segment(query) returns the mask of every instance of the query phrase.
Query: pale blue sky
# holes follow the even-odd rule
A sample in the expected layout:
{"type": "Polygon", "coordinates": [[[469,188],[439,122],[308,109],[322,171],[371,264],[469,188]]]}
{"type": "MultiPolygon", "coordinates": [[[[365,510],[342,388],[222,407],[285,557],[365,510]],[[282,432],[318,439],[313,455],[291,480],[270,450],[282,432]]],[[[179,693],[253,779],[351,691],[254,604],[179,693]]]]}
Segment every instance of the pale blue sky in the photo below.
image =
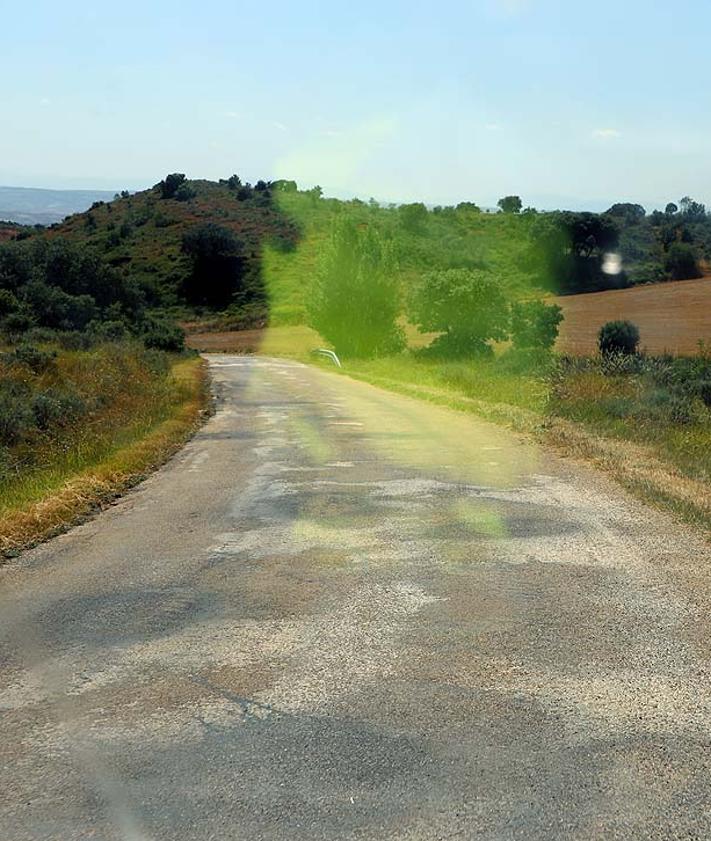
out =
{"type": "Polygon", "coordinates": [[[136,188],[156,182],[168,171],[184,171],[191,177],[218,178],[236,171],[248,179],[290,176],[307,186],[318,182],[331,194],[446,203],[467,199],[487,204],[512,191],[537,206],[597,206],[612,200],[636,200],[652,206],[688,193],[711,204],[711,86],[709,80],[711,5],[707,0],[602,0],[592,3],[526,0],[303,2],[260,2],[133,0],[111,3],[41,0],[20,3],[0,0],[0,115],[0,183],[27,186],[136,188]]]}

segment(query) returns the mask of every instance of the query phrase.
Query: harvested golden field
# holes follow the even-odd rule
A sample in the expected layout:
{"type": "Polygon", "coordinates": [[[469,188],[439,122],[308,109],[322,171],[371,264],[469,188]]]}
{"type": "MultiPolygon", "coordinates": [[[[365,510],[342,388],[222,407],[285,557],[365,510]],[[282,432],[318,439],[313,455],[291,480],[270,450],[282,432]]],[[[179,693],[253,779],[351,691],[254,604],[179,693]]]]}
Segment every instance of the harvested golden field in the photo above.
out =
{"type": "Polygon", "coordinates": [[[605,322],[620,319],[630,320],[638,326],[641,336],[640,348],[652,353],[695,353],[700,339],[711,343],[711,275],[700,279],[663,283],[627,289],[560,297],[557,301],[563,309],[565,317],[557,344],[558,350],[575,354],[588,354],[596,351],[598,330],[605,322]]]}

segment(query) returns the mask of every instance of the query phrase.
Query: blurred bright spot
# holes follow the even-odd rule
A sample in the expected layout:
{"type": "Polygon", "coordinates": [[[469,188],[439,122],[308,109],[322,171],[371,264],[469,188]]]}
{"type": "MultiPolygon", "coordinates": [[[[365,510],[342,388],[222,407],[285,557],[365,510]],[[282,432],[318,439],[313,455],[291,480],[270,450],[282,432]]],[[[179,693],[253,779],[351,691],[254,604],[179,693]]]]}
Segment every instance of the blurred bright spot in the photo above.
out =
{"type": "Polygon", "coordinates": [[[602,269],[605,274],[612,275],[617,275],[621,273],[622,269],[622,263],[621,256],[616,253],[609,252],[604,254],[602,269]]]}

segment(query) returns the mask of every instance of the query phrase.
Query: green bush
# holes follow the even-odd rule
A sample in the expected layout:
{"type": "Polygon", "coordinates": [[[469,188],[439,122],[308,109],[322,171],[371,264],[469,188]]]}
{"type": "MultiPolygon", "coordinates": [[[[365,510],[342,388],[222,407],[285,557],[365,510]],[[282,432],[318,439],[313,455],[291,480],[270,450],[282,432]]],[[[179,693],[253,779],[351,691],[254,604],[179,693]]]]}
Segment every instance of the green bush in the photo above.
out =
{"type": "Polygon", "coordinates": [[[13,446],[23,439],[34,424],[34,420],[28,398],[30,391],[28,387],[11,380],[0,381],[0,445],[7,446],[13,446]]]}
{"type": "Polygon", "coordinates": [[[675,242],[670,246],[665,259],[665,268],[673,280],[678,280],[691,279],[701,277],[702,273],[699,267],[695,250],[690,244],[681,242],[675,242]]]}
{"type": "Polygon", "coordinates": [[[601,327],[598,336],[598,345],[600,352],[604,357],[612,354],[631,355],[637,353],[640,337],[638,328],[632,322],[619,320],[608,322],[601,327]]]}
{"type": "Polygon", "coordinates": [[[147,322],[141,335],[144,345],[148,348],[169,352],[182,352],[185,348],[185,334],[182,328],[178,325],[169,321],[155,318],[147,322]]]}
{"type": "Polygon", "coordinates": [[[44,373],[52,364],[56,356],[56,352],[43,350],[31,345],[24,344],[17,347],[12,354],[16,361],[27,366],[33,373],[38,374],[44,373]]]}
{"type": "Polygon", "coordinates": [[[77,395],[72,393],[59,391],[55,389],[49,389],[35,395],[31,406],[35,424],[40,430],[46,431],[53,427],[63,427],[75,420],[86,412],[87,407],[83,400],[77,395]]]}
{"type": "Polygon", "coordinates": [[[559,332],[559,326],[564,317],[561,307],[556,304],[548,305],[538,299],[533,301],[515,302],[511,309],[511,336],[514,347],[518,349],[540,349],[549,350],[553,348],[559,332]]]}

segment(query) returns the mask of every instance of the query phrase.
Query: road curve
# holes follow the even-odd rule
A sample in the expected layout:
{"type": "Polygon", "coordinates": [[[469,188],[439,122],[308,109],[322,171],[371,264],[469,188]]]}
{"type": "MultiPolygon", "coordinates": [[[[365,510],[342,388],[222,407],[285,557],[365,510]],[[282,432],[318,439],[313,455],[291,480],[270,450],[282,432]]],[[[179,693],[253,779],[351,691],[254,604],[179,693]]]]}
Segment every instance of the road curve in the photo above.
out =
{"type": "Polygon", "coordinates": [[[711,670],[709,658],[709,548],[700,538],[630,498],[601,476],[564,462],[476,419],[292,362],[260,358],[210,357],[218,399],[217,413],[171,462],[101,516],[0,567],[0,840],[69,839],[199,841],[210,839],[404,839],[706,838],[711,836],[711,670]]]}

